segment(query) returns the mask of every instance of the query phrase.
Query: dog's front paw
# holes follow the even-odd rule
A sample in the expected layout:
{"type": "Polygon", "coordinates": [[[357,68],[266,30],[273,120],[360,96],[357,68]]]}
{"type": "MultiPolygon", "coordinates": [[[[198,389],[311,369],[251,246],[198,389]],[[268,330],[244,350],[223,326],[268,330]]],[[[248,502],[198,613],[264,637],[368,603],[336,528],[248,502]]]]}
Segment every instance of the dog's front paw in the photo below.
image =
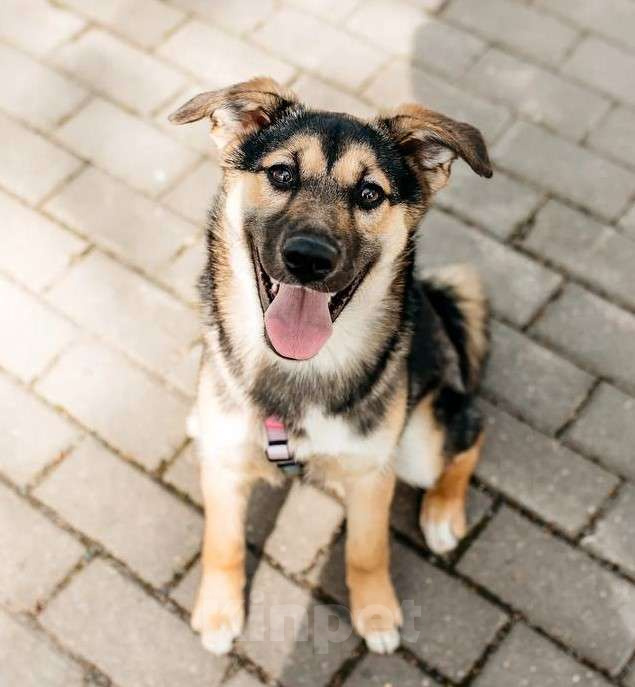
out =
{"type": "Polygon", "coordinates": [[[355,588],[351,588],[351,613],[354,626],[359,635],[365,639],[368,649],[373,652],[383,654],[389,654],[395,651],[400,643],[399,627],[402,623],[402,612],[394,592],[392,585],[389,580],[372,580],[370,575],[368,580],[357,579],[355,588]]]}
{"type": "Polygon", "coordinates": [[[201,634],[201,641],[205,649],[219,656],[228,653],[231,649],[234,641],[241,633],[244,623],[244,605],[242,594],[237,595],[228,590],[235,585],[228,585],[215,576],[213,579],[203,579],[191,619],[191,625],[193,629],[201,634]]]}
{"type": "Polygon", "coordinates": [[[421,512],[420,525],[429,548],[436,554],[446,554],[455,549],[461,539],[465,536],[467,529],[464,501],[460,499],[447,499],[434,492],[430,492],[425,496],[421,512]]]}

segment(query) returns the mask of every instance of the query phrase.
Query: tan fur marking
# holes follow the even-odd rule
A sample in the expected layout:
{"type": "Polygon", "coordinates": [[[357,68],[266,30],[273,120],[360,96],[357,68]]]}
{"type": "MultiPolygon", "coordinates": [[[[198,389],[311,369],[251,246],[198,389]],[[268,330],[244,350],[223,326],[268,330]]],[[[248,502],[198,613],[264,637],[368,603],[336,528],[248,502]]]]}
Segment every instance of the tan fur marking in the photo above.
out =
{"type": "Polygon", "coordinates": [[[303,178],[320,176],[326,174],[326,159],[322,150],[320,139],[316,136],[302,134],[295,136],[285,143],[284,146],[267,154],[262,161],[263,167],[269,167],[276,164],[294,164],[294,156],[298,156],[301,174],[303,178]]]}
{"type": "Polygon", "coordinates": [[[374,152],[369,148],[360,144],[352,144],[346,149],[334,163],[332,171],[333,176],[339,184],[346,187],[355,185],[359,180],[362,173],[366,169],[366,178],[381,186],[386,193],[390,193],[390,184],[388,179],[381,170],[377,162],[374,152]]]}

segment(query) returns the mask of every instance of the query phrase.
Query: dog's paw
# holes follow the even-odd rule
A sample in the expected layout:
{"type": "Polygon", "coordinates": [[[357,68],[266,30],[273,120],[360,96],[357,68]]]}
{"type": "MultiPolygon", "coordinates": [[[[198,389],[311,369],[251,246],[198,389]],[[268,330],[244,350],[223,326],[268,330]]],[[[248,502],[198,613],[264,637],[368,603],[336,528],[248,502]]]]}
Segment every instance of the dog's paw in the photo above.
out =
{"type": "Polygon", "coordinates": [[[379,654],[391,654],[400,646],[400,634],[397,627],[394,627],[389,630],[370,632],[364,636],[367,647],[371,652],[379,654]]]}
{"type": "Polygon", "coordinates": [[[403,623],[402,611],[389,581],[379,586],[370,585],[352,592],[351,599],[351,613],[354,627],[359,635],[364,638],[370,651],[382,654],[392,653],[399,645],[400,641],[399,626],[403,623]]]}
{"type": "Polygon", "coordinates": [[[467,531],[464,502],[458,499],[446,499],[432,492],[426,494],[421,512],[420,525],[429,548],[436,554],[446,554],[454,550],[467,531]]]}
{"type": "Polygon", "coordinates": [[[188,416],[186,422],[186,433],[189,438],[193,439],[197,439],[200,434],[200,425],[198,413],[195,407],[188,416]]]}
{"type": "Polygon", "coordinates": [[[242,632],[244,621],[244,606],[242,598],[232,599],[228,596],[217,593],[219,589],[214,589],[212,585],[203,583],[200,589],[198,597],[191,619],[192,629],[200,633],[202,645],[209,651],[218,655],[227,654],[231,649],[234,641],[242,632]]]}

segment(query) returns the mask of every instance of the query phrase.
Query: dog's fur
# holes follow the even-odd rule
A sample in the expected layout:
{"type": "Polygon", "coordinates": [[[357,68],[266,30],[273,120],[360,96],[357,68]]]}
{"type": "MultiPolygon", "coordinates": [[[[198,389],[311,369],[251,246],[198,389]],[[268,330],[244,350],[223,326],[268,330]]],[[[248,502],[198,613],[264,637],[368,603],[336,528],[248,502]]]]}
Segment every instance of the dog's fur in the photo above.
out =
{"type": "Polygon", "coordinates": [[[417,227],[434,193],[447,184],[453,159],[461,157],[481,176],[492,176],[484,140],[476,129],[416,105],[406,105],[368,122],[340,113],[316,112],[299,103],[295,95],[268,78],[260,78],[225,89],[196,96],[170,117],[177,125],[210,117],[212,137],[221,150],[223,182],[209,216],[207,235],[208,259],[200,283],[204,320],[205,349],[191,428],[200,452],[206,516],[202,581],[192,621],[209,650],[225,653],[242,628],[245,547],[243,529],[248,490],[255,479],[280,480],[280,473],[266,458],[263,419],[274,414],[284,420],[295,458],[305,466],[307,477],[341,484],[347,508],[346,574],[354,626],[374,651],[387,652],[398,646],[401,615],[388,572],[388,515],[396,475],[428,491],[421,510],[421,526],[432,551],[448,552],[465,532],[465,492],[481,448],[481,421],[473,402],[487,348],[487,308],[477,276],[467,267],[453,266],[419,277],[413,269],[417,227]],[[311,288],[336,294],[332,299],[333,333],[314,358],[291,361],[275,353],[262,324],[274,281],[294,283],[280,256],[282,240],[304,226],[317,227],[340,246],[343,263],[331,277],[311,288]],[[294,188],[284,192],[273,187],[267,170],[284,163],[297,177],[294,188]],[[371,209],[359,208],[356,189],[367,182],[382,189],[386,199],[371,209]]]}

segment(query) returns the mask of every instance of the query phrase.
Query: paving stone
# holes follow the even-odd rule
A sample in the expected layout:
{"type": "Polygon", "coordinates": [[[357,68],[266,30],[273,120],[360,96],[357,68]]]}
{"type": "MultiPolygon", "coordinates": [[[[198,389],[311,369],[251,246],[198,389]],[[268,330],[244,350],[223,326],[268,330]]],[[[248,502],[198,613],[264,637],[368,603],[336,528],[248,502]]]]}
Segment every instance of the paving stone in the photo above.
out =
{"type": "Polygon", "coordinates": [[[548,0],[537,0],[537,5],[542,7],[549,12],[556,14],[584,29],[603,34],[609,38],[635,46],[635,9],[629,0],[586,0],[582,4],[574,0],[559,0],[555,3],[548,0]]]}
{"type": "Polygon", "coordinates": [[[184,179],[161,200],[176,212],[195,223],[197,227],[204,227],[207,223],[207,215],[218,189],[222,176],[221,170],[216,160],[203,160],[196,168],[186,175],[184,179]]]}
{"type": "Polygon", "coordinates": [[[85,170],[48,201],[44,209],[52,215],[107,250],[116,253],[118,257],[154,274],[185,245],[193,239],[197,230],[195,226],[185,221],[160,205],[93,167],[85,170]]]}
{"type": "Polygon", "coordinates": [[[617,389],[605,383],[601,383],[575,422],[565,435],[565,441],[573,447],[596,457],[609,468],[635,481],[635,463],[633,451],[635,444],[635,424],[633,420],[635,413],[635,399],[626,395],[617,389]]]}
{"type": "Polygon", "coordinates": [[[133,42],[147,48],[154,46],[161,41],[165,34],[177,25],[183,18],[183,13],[177,9],[159,0],[111,0],[105,3],[87,3],[82,0],[63,0],[65,5],[95,21],[108,27],[129,39],[133,42]]]}
{"type": "Polygon", "coordinates": [[[68,534],[57,527],[26,502],[0,483],[0,550],[4,551],[0,570],[0,604],[12,611],[36,610],[38,604],[46,598],[79,560],[84,548],[68,534]]]}
{"type": "Polygon", "coordinates": [[[491,340],[491,351],[483,384],[486,390],[505,402],[515,411],[547,433],[552,434],[572,418],[580,403],[584,400],[594,381],[592,377],[563,358],[536,343],[502,323],[492,321],[490,326],[491,340]]]}
{"type": "Polygon", "coordinates": [[[178,357],[174,360],[169,360],[165,366],[159,368],[159,371],[166,380],[190,398],[194,398],[196,394],[198,377],[200,369],[201,356],[203,347],[201,342],[197,342],[190,349],[185,351],[178,357]]]}
{"type": "Polygon", "coordinates": [[[59,404],[86,426],[96,431],[109,443],[147,468],[156,468],[162,460],[171,457],[184,440],[185,419],[190,407],[181,398],[170,392],[141,370],[133,366],[122,356],[94,342],[82,342],[66,352],[38,385],[38,390],[53,403],[59,404]]]}
{"type": "Polygon", "coordinates": [[[599,374],[617,380],[630,387],[635,388],[635,369],[632,364],[635,354],[635,316],[575,285],[568,284],[558,299],[549,305],[539,320],[533,326],[531,330],[541,338],[563,351],[575,361],[594,370],[599,374]]]}
{"type": "Polygon", "coordinates": [[[515,626],[510,634],[489,661],[474,683],[475,687],[508,687],[512,685],[521,685],[525,687],[563,687],[567,685],[581,685],[585,687],[608,687],[609,683],[597,673],[580,664],[527,626],[519,624],[515,626]]]}
{"type": "Polygon", "coordinates": [[[494,311],[518,325],[524,325],[548,299],[561,282],[561,277],[549,270],[450,216],[437,210],[432,210],[424,220],[420,233],[417,255],[419,267],[430,269],[450,263],[471,263],[479,272],[494,311]]]}
{"type": "Polygon", "coordinates": [[[0,113],[0,138],[5,141],[11,141],[11,145],[5,145],[0,148],[0,185],[31,204],[39,202],[66,178],[78,169],[81,164],[79,160],[41,136],[32,132],[0,113]]]}
{"type": "MultiPolygon", "coordinates": [[[[393,499],[391,515],[391,526],[421,547],[426,547],[425,540],[419,526],[419,520],[420,508],[423,496],[422,490],[398,481],[393,499]]],[[[493,502],[491,497],[474,486],[469,488],[467,506],[468,531],[472,530],[488,514],[493,502]]]]}
{"type": "Polygon", "coordinates": [[[601,121],[587,139],[588,143],[594,148],[601,152],[613,157],[625,164],[633,166],[635,157],[635,116],[632,111],[622,106],[618,106],[610,112],[606,118],[601,121]]]}
{"type": "Polygon", "coordinates": [[[372,0],[362,4],[355,10],[346,23],[349,30],[365,38],[387,52],[409,58],[437,71],[456,77],[464,73],[477,56],[484,50],[485,44],[478,38],[452,26],[430,17],[417,7],[383,0],[372,0]]]}
{"type": "Polygon", "coordinates": [[[365,657],[357,666],[351,675],[344,683],[346,687],[388,687],[395,684],[401,687],[437,687],[438,683],[424,674],[413,665],[407,662],[400,656],[381,656],[370,654],[365,657]]]}
{"type": "Polygon", "coordinates": [[[584,554],[546,532],[507,508],[503,508],[471,547],[459,564],[459,569],[511,605],[526,614],[530,621],[614,675],[622,669],[631,654],[635,638],[635,588],[620,578],[604,569],[584,554]]]}
{"type": "Polygon", "coordinates": [[[171,263],[167,264],[158,276],[162,281],[189,303],[198,305],[200,301],[197,283],[206,261],[206,249],[205,240],[202,236],[193,244],[180,253],[171,263]]]}
{"type": "Polygon", "coordinates": [[[0,365],[24,381],[29,382],[36,378],[71,341],[75,334],[75,328],[65,320],[25,291],[0,276],[0,301],[3,305],[0,309],[0,330],[3,334],[0,338],[0,365]]]}
{"type": "Polygon", "coordinates": [[[113,35],[101,29],[91,29],[76,40],[61,47],[54,56],[55,63],[86,85],[125,105],[142,113],[148,113],[174,95],[185,83],[185,77],[179,72],[144,52],[131,46],[113,35]]]}
{"type": "Polygon", "coordinates": [[[224,3],[208,2],[208,0],[173,0],[174,4],[183,9],[197,14],[210,23],[240,33],[251,31],[264,21],[273,12],[274,4],[273,0],[263,0],[255,3],[251,0],[235,0],[230,3],[224,3]]]}
{"type": "Polygon", "coordinates": [[[198,639],[183,622],[105,562],[97,559],[86,567],[49,605],[41,617],[42,624],[57,636],[70,650],[83,656],[105,672],[121,687],[173,687],[177,685],[188,685],[192,687],[213,687],[220,684],[228,659],[215,657],[203,649],[198,639]]]}
{"type": "Polygon", "coordinates": [[[437,204],[454,212],[481,226],[487,231],[502,239],[508,239],[518,227],[529,218],[541,200],[541,193],[497,170],[492,178],[485,183],[482,178],[474,174],[467,165],[458,163],[453,166],[449,185],[440,192],[436,199],[437,204]]]}
{"type": "Polygon", "coordinates": [[[635,205],[633,205],[628,212],[624,214],[619,223],[619,225],[625,235],[629,236],[631,239],[635,240],[635,205]]]}
{"type": "Polygon", "coordinates": [[[164,370],[179,362],[199,334],[200,328],[198,317],[192,310],[139,276],[103,254],[94,251],[80,262],[76,263],[68,272],[49,292],[47,296],[51,303],[85,328],[109,341],[113,346],[121,348],[139,361],[157,370],[164,370]]]}
{"type": "Polygon", "coordinates": [[[479,4],[479,12],[474,12],[468,0],[454,0],[443,14],[447,18],[491,41],[502,44],[514,51],[518,51],[537,61],[558,64],[577,38],[577,32],[558,19],[536,10],[524,3],[512,0],[482,0],[479,4]]]}
{"type": "Polygon", "coordinates": [[[0,215],[3,221],[0,227],[0,235],[2,239],[2,251],[0,251],[0,268],[30,289],[39,291],[45,287],[67,268],[73,258],[85,250],[87,243],[0,191],[0,215]]]}
{"type": "Polygon", "coordinates": [[[563,66],[563,72],[580,80],[620,101],[635,104],[635,56],[594,36],[589,36],[579,44],[563,66]]]}
{"type": "Polygon", "coordinates": [[[486,420],[486,439],[482,456],[476,471],[477,476],[488,484],[537,514],[546,521],[554,524],[571,536],[577,535],[618,484],[618,479],[598,466],[532,429],[504,412],[484,403],[486,420]]]}
{"type": "Polygon", "coordinates": [[[19,47],[37,55],[42,56],[78,32],[84,27],[85,23],[82,19],[71,13],[54,6],[44,0],[4,0],[0,5],[0,36],[19,47]]]}
{"type": "Polygon", "coordinates": [[[57,458],[73,444],[80,432],[58,413],[51,410],[35,397],[17,385],[4,375],[0,375],[0,471],[19,486],[24,486],[47,465],[57,458]]]}
{"type": "Polygon", "coordinates": [[[616,564],[631,574],[635,574],[635,551],[633,547],[633,524],[635,520],[635,486],[628,484],[623,487],[616,500],[595,526],[594,531],[583,540],[583,545],[604,558],[616,564]]]}
{"type": "Polygon", "coordinates": [[[393,107],[405,102],[417,102],[461,121],[465,121],[479,128],[487,141],[493,140],[502,131],[509,119],[509,114],[506,108],[493,104],[434,77],[402,60],[395,60],[379,71],[362,94],[381,109],[393,107]]]}
{"type": "Polygon", "coordinates": [[[252,660],[264,668],[267,673],[286,687],[301,687],[305,685],[316,687],[328,684],[331,677],[343,662],[351,656],[360,642],[339,608],[317,603],[312,600],[308,592],[289,581],[265,562],[261,561],[254,577],[249,596],[249,611],[246,629],[239,643],[240,649],[252,660]]]}
{"type": "Polygon", "coordinates": [[[232,677],[232,678],[225,683],[226,687],[261,687],[262,683],[253,676],[244,670],[241,670],[232,677]]]}
{"type": "Polygon", "coordinates": [[[67,78],[16,50],[0,44],[0,80],[3,84],[0,94],[0,107],[13,116],[24,120],[34,126],[50,130],[64,117],[78,107],[87,94],[85,90],[67,78]],[[21,78],[14,78],[18,73],[21,78]]]}
{"type": "Polygon", "coordinates": [[[200,516],[173,496],[92,439],[87,439],[68,457],[55,470],[35,491],[36,497],[57,512],[67,522],[101,544],[151,584],[158,587],[168,582],[199,550],[202,533],[202,520],[200,516]]]}
{"type": "Polygon", "coordinates": [[[471,68],[465,78],[466,84],[477,92],[503,102],[537,123],[542,123],[557,130],[563,135],[577,140],[593,127],[608,110],[609,100],[544,69],[496,49],[492,48],[471,68]]]}
{"type": "Polygon", "coordinates": [[[635,308],[635,275],[632,268],[635,263],[635,243],[614,230],[552,199],[537,215],[534,226],[528,236],[523,240],[523,245],[531,251],[618,300],[622,300],[635,308]]]}
{"type": "Polygon", "coordinates": [[[635,187],[635,175],[607,160],[531,124],[518,121],[503,137],[495,148],[495,158],[502,166],[515,172],[544,188],[551,188],[555,193],[566,197],[592,211],[608,218],[617,217],[624,208],[635,187]],[[574,175],[570,170],[578,170],[574,175]]]}
{"type": "Polygon", "coordinates": [[[254,45],[233,37],[212,26],[208,26],[198,21],[190,21],[173,34],[159,49],[159,54],[190,72],[204,82],[206,89],[225,87],[234,83],[246,80],[254,76],[254,66],[258,65],[258,73],[266,74],[283,83],[291,79],[295,72],[294,68],[272,57],[254,45]]]}
{"type": "Polygon", "coordinates": [[[203,503],[200,485],[200,465],[197,453],[195,442],[192,441],[183,449],[177,458],[166,471],[163,477],[163,480],[175,487],[180,491],[186,494],[196,503],[202,506],[203,503]]]}
{"type": "Polygon", "coordinates": [[[360,4],[360,0],[323,0],[317,3],[312,0],[289,0],[289,3],[301,8],[306,12],[315,14],[331,22],[338,23],[342,23],[355,9],[360,4]]]}
{"type": "Polygon", "coordinates": [[[82,669],[76,664],[53,648],[50,641],[44,638],[42,634],[27,627],[0,609],[0,684],[19,687],[80,687],[84,685],[82,669]]]}
{"type": "Polygon", "coordinates": [[[264,551],[275,560],[287,571],[296,575],[306,570],[312,565],[321,549],[327,547],[343,520],[344,514],[342,506],[331,497],[325,494],[312,485],[294,482],[278,515],[276,524],[265,545],[264,551]]]}
{"type": "Polygon", "coordinates": [[[100,98],[95,98],[84,108],[56,132],[57,138],[78,154],[139,190],[155,195],[169,185],[194,163],[195,155],[178,144],[164,134],[140,119],[129,114],[100,98]]]}
{"type": "Polygon", "coordinates": [[[292,89],[302,101],[308,103],[311,107],[328,111],[345,112],[363,118],[371,118],[376,114],[376,110],[358,98],[317,78],[304,73],[293,85],[292,89]]]}
{"type": "Polygon", "coordinates": [[[252,37],[256,42],[280,57],[305,69],[314,71],[347,87],[355,89],[374,73],[386,59],[383,52],[373,48],[363,41],[310,15],[292,8],[281,8],[253,33],[252,37]],[[306,45],[312,45],[312,50],[306,50],[306,45]],[[321,36],[319,41],[313,40],[317,35],[321,36]]]}

